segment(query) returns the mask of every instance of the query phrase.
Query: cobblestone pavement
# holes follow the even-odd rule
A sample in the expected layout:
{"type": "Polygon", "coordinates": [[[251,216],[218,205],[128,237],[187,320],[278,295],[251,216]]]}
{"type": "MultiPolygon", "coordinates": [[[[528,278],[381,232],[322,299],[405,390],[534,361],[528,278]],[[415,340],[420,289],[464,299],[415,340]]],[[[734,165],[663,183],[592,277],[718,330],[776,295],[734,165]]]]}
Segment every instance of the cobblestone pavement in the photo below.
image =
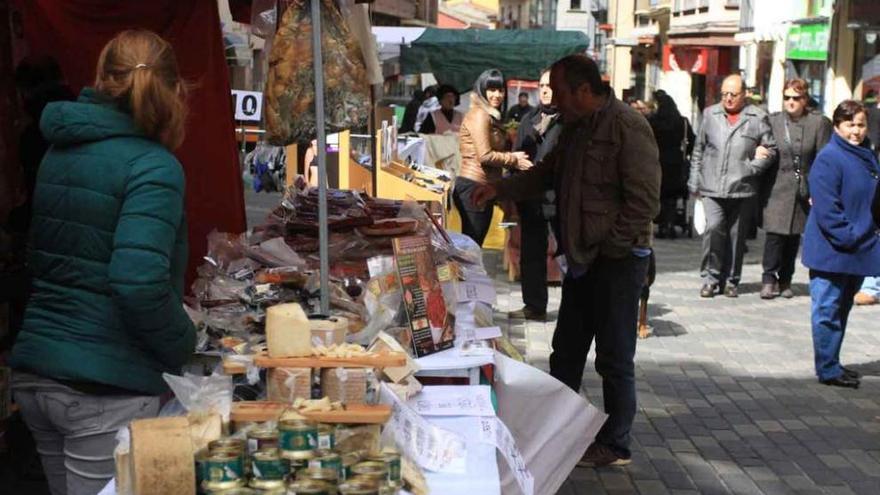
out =
{"type": "MultiPolygon", "coordinates": [[[[880,494],[880,307],[854,307],[842,353],[843,362],[864,375],[860,390],[832,388],[817,383],[813,375],[807,272],[798,264],[794,287],[797,296],[790,300],[763,301],[759,297],[761,238],[750,242],[739,299],[699,299],[699,239],[657,240],[658,275],[651,292],[649,313],[653,334],[638,343],[636,375],[639,407],[633,430],[633,463],[625,468],[575,469],[559,494],[788,494],[880,494]]],[[[554,324],[508,320],[506,312],[522,307],[519,283],[508,283],[497,252],[486,252],[487,266],[496,273],[499,301],[496,319],[531,363],[546,370],[554,324]]],[[[602,403],[600,380],[592,366],[594,355],[591,351],[582,391],[599,408],[602,403]]],[[[555,317],[561,289],[551,287],[550,317],[555,317]]]]}

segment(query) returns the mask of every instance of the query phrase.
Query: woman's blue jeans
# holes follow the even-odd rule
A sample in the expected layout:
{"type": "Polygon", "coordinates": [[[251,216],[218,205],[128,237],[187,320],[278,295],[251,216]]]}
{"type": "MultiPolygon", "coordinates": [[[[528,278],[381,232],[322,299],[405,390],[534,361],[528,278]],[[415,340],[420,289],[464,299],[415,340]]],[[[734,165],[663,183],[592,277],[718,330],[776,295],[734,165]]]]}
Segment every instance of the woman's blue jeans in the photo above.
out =
{"type": "Polygon", "coordinates": [[[852,308],[854,296],[861,286],[863,277],[859,276],[810,270],[811,319],[816,375],[821,380],[829,380],[840,376],[843,372],[840,362],[840,351],[845,333],[849,314],[852,308]]]}

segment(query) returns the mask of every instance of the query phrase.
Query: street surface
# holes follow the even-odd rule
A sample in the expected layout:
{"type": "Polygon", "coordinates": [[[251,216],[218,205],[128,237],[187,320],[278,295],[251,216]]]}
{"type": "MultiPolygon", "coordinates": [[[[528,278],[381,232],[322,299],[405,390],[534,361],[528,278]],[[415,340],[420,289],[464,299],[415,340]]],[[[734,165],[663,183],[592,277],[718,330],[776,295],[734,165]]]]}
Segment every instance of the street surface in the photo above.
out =
{"type": "MultiPolygon", "coordinates": [[[[794,286],[796,298],[767,301],[759,299],[763,235],[750,242],[739,298],[699,299],[699,239],[656,240],[657,278],[650,294],[649,323],[653,328],[652,336],[638,343],[636,370],[639,410],[633,430],[633,463],[625,468],[575,469],[558,495],[645,494],[880,494],[880,307],[854,307],[842,351],[842,363],[864,374],[860,390],[834,388],[818,384],[813,373],[807,270],[798,263],[794,286]]],[[[506,312],[522,307],[519,283],[508,283],[498,252],[486,252],[484,259],[495,275],[499,297],[496,319],[528,361],[546,371],[555,322],[542,323],[508,319],[506,312]]],[[[601,380],[594,370],[591,351],[581,392],[594,404],[602,408],[601,380]]],[[[551,286],[550,316],[555,318],[560,296],[560,288],[551,286]]]]}

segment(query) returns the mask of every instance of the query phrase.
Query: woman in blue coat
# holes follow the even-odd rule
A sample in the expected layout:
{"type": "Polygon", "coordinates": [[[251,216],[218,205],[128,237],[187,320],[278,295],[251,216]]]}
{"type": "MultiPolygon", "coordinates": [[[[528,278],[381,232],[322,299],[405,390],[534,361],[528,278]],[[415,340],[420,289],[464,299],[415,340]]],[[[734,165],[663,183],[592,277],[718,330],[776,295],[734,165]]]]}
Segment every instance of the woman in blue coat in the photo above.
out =
{"type": "Polygon", "coordinates": [[[816,373],[820,382],[827,385],[859,388],[859,375],[841,365],[839,356],[854,295],[860,287],[863,277],[880,274],[880,238],[876,219],[872,211],[880,170],[876,157],[866,145],[867,125],[867,113],[864,105],[848,99],[838,106],[833,115],[834,134],[828,144],[818,155],[809,174],[809,181],[812,206],[805,229],[803,262],[810,270],[811,314],[816,373]]]}

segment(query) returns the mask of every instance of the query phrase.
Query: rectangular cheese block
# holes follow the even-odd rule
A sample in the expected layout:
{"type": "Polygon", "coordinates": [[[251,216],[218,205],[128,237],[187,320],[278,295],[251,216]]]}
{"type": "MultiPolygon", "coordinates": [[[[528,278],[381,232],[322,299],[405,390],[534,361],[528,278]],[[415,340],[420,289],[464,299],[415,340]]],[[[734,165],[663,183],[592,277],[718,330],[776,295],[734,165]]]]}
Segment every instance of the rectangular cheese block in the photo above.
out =
{"type": "Polygon", "coordinates": [[[388,352],[399,352],[406,355],[406,365],[397,367],[385,367],[380,371],[383,375],[395,383],[400,383],[413,374],[418,371],[419,367],[402,346],[397,341],[395,338],[381,330],[374,339],[368,350],[375,353],[388,352]]]}
{"type": "Polygon", "coordinates": [[[292,403],[298,398],[311,399],[311,368],[272,368],[267,371],[267,400],[281,402],[292,403]]]}
{"type": "Polygon", "coordinates": [[[167,417],[163,418],[142,419],[133,421],[130,426],[131,442],[132,483],[135,495],[194,495],[196,482],[194,464],[194,451],[192,445],[189,420],[185,417],[167,417]]]}
{"type": "Polygon", "coordinates": [[[269,356],[274,358],[279,357],[306,357],[311,356],[311,333],[309,320],[298,303],[287,303],[269,307],[266,311],[266,337],[269,356]]]}
{"type": "Polygon", "coordinates": [[[364,404],[367,390],[367,370],[363,368],[328,368],[321,371],[321,380],[322,394],[327,397],[333,402],[338,401],[344,404],[364,404]]]}

